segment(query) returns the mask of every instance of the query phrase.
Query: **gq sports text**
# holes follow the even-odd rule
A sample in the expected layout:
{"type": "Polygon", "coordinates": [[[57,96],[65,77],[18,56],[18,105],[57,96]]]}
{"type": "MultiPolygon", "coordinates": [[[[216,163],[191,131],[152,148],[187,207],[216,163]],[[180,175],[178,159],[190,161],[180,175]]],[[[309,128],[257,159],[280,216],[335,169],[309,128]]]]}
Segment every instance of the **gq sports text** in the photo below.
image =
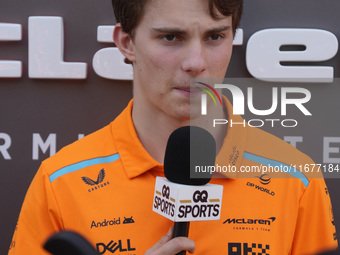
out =
{"type": "Polygon", "coordinates": [[[295,165],[293,164],[289,165],[283,164],[273,165],[269,164],[267,165],[259,164],[261,165],[241,166],[238,168],[233,165],[221,165],[217,164],[214,166],[195,166],[195,173],[211,173],[209,174],[216,173],[259,173],[263,174],[270,173],[290,173],[294,172],[315,173],[320,173],[318,172],[327,173],[340,173],[340,164],[305,164],[295,165]]]}

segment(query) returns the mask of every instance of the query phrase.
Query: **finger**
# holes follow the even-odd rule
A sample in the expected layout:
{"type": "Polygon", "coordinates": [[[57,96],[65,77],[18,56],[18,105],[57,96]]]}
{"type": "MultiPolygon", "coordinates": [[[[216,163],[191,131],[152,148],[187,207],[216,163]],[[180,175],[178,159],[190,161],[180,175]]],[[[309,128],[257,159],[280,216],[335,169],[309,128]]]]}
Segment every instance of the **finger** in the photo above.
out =
{"type": "Polygon", "coordinates": [[[159,247],[158,248],[162,246],[166,243],[171,240],[172,236],[173,236],[174,226],[171,226],[166,235],[161,238],[156,244],[155,246],[159,247]]]}
{"type": "Polygon", "coordinates": [[[166,242],[170,241],[173,235],[174,226],[171,226],[169,230],[168,229],[168,233],[159,240],[154,246],[147,250],[147,253],[146,251],[145,255],[150,254],[152,254],[163,246],[166,242]]]}
{"type": "Polygon", "coordinates": [[[179,252],[184,250],[189,252],[190,253],[194,253],[195,251],[195,244],[193,240],[186,237],[178,237],[171,239],[158,249],[156,254],[169,255],[171,255],[179,253],[179,252]]]}

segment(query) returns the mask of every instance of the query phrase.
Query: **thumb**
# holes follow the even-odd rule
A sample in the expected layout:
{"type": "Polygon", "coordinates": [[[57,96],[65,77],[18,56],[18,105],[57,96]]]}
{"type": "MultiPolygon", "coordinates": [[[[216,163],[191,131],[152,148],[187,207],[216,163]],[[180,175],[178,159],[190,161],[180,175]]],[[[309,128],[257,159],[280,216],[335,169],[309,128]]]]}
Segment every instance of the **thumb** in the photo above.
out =
{"type": "Polygon", "coordinates": [[[167,234],[162,237],[153,247],[148,250],[148,252],[152,253],[153,252],[157,250],[161,247],[166,243],[172,239],[173,232],[174,228],[174,226],[171,226],[167,234]]]}

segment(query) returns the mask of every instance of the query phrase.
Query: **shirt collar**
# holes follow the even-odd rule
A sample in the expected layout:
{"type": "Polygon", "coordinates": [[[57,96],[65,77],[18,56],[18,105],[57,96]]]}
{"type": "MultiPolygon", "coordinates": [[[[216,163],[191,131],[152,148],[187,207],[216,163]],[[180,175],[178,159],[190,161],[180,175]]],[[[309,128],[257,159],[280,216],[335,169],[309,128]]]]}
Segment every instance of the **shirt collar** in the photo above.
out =
{"type": "MultiPolygon", "coordinates": [[[[129,178],[134,178],[154,168],[158,168],[162,169],[163,165],[159,163],[151,157],[142,145],[138,137],[132,121],[132,115],[133,98],[121,113],[111,124],[112,135],[126,173],[129,178]]],[[[230,169],[240,169],[243,154],[246,141],[246,126],[247,124],[240,115],[233,115],[233,107],[227,98],[223,96],[223,101],[228,113],[228,123],[227,134],[224,140],[222,147],[217,156],[216,161],[216,166],[225,166],[230,169]],[[230,122],[234,123],[232,127],[230,122]]],[[[236,178],[237,173],[232,171],[221,172],[222,177],[231,178],[236,178]]]]}
{"type": "Polygon", "coordinates": [[[242,160],[246,142],[247,132],[247,124],[243,118],[239,115],[233,115],[233,108],[231,104],[227,98],[223,95],[223,102],[227,110],[228,116],[228,121],[227,134],[224,140],[222,147],[217,155],[216,162],[215,166],[225,167],[225,173],[223,170],[221,173],[222,177],[231,178],[237,178],[237,172],[240,168],[242,160]]]}
{"type": "Polygon", "coordinates": [[[132,115],[133,98],[127,106],[121,113],[111,124],[111,128],[114,141],[116,145],[124,168],[128,177],[133,178],[138,176],[153,168],[163,166],[151,157],[142,145],[138,137],[135,129],[133,123],[131,113],[132,115]]]}

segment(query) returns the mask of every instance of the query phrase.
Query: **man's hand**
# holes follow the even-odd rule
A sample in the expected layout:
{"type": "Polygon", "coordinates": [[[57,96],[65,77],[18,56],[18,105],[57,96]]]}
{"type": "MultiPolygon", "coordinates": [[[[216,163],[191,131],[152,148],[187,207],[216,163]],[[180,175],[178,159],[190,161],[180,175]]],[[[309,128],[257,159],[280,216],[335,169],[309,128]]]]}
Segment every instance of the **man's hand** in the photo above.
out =
{"type": "Polygon", "coordinates": [[[174,227],[172,226],[169,230],[167,234],[160,239],[153,247],[146,251],[145,255],[173,255],[178,253],[183,250],[185,250],[189,252],[190,253],[194,253],[195,249],[195,245],[194,241],[186,237],[177,237],[172,239],[173,231],[174,227]]]}

